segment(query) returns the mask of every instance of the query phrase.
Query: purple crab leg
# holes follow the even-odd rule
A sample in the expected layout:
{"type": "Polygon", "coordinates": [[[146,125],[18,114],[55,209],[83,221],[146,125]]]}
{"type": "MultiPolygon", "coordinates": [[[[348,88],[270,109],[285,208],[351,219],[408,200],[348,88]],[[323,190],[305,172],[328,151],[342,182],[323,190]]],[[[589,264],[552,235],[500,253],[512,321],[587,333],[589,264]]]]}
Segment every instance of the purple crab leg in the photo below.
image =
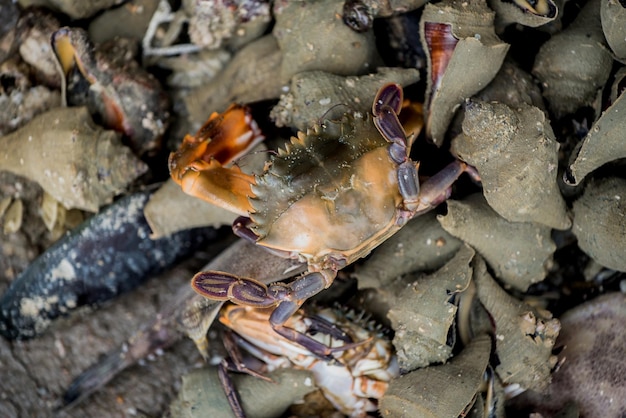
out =
{"type": "Polygon", "coordinates": [[[394,113],[399,114],[402,107],[403,99],[403,90],[400,85],[393,83],[389,83],[380,88],[373,102],[372,113],[377,116],[383,107],[388,106],[394,113]]]}
{"type": "Polygon", "coordinates": [[[257,307],[269,307],[277,305],[280,301],[288,296],[289,288],[283,285],[277,284],[270,285],[270,289],[262,283],[252,279],[243,278],[227,273],[216,271],[208,271],[196,274],[191,281],[191,286],[196,292],[205,297],[213,300],[224,301],[229,300],[235,303],[245,305],[257,307]]]}
{"type": "Polygon", "coordinates": [[[236,389],[234,385],[232,380],[228,374],[227,366],[221,362],[218,366],[218,377],[232,410],[233,414],[238,418],[246,418],[241,402],[236,389]]]}

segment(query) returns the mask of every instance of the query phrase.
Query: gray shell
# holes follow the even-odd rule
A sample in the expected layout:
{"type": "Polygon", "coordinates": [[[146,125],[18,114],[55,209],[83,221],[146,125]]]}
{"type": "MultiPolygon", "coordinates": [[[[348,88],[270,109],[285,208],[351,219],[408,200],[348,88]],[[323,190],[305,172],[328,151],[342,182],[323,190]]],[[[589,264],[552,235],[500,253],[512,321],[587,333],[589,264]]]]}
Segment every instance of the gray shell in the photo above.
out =
{"type": "Polygon", "coordinates": [[[626,9],[622,1],[614,0],[606,0],[601,2],[601,18],[602,28],[607,42],[614,54],[616,59],[622,62],[626,62],[626,9]]]}
{"type": "Polygon", "coordinates": [[[558,145],[546,116],[540,109],[521,103],[515,109],[503,104],[471,101],[466,105],[465,118],[462,125],[463,133],[452,141],[452,152],[478,170],[482,180],[484,195],[491,206],[502,216],[511,222],[534,222],[558,229],[568,229],[571,223],[557,183],[558,173],[558,145]]]}
{"type": "Polygon", "coordinates": [[[43,189],[68,208],[77,208],[94,212],[101,206],[112,201],[114,196],[125,191],[127,185],[146,171],[148,167],[134,156],[130,150],[121,143],[120,134],[109,130],[105,130],[94,124],[86,108],[55,108],[35,118],[24,127],[10,134],[0,138],[0,170],[7,170],[39,183],[43,189]]]}
{"type": "Polygon", "coordinates": [[[550,381],[551,372],[556,364],[557,358],[551,353],[560,329],[560,324],[548,311],[541,311],[514,298],[505,292],[495,281],[487,271],[486,265],[480,256],[476,256],[474,266],[474,280],[476,284],[478,296],[482,304],[495,322],[496,351],[499,361],[495,369],[503,384],[519,384],[522,388],[540,390],[546,387],[550,381]]]}
{"type": "Polygon", "coordinates": [[[474,248],[485,258],[498,277],[508,285],[520,290],[525,291],[531,284],[543,280],[547,273],[547,267],[551,261],[552,255],[556,248],[551,238],[551,231],[549,227],[533,223],[509,222],[492,210],[480,194],[474,194],[462,201],[448,200],[448,215],[438,217],[443,228],[451,234],[461,239],[474,248]]]}
{"type": "MultiPolygon", "coordinates": [[[[577,146],[572,154],[569,169],[571,185],[579,185],[588,174],[607,163],[622,158],[626,158],[626,142],[623,135],[626,130],[626,94],[621,94],[610,107],[606,109],[590,129],[586,136],[577,146]]],[[[618,78],[617,84],[621,82],[618,78]]]]}
{"type": "Polygon", "coordinates": [[[577,238],[579,247],[601,265],[617,270],[626,272],[626,216],[626,180],[618,178],[610,178],[591,182],[586,188],[584,194],[573,204],[574,220],[573,231],[577,238]]]}
{"type": "Polygon", "coordinates": [[[542,84],[544,91],[544,96],[549,103],[551,109],[558,118],[574,112],[581,107],[591,105],[606,82],[612,69],[613,59],[606,45],[600,21],[600,1],[605,2],[609,0],[591,0],[587,4],[566,30],[551,37],[540,49],[536,57],[532,72],[542,84]]]}

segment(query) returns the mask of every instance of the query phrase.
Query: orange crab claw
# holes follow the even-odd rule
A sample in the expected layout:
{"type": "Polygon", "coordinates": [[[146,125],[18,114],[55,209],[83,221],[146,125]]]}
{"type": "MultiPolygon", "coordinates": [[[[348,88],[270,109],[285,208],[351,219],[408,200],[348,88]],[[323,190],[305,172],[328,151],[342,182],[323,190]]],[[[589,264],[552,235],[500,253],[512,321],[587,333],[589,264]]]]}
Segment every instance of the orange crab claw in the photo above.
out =
{"type": "Polygon", "coordinates": [[[179,149],[169,155],[169,163],[170,175],[181,187],[185,193],[195,196],[239,215],[248,216],[252,208],[247,198],[254,196],[250,186],[255,183],[255,177],[242,172],[238,166],[226,166],[248,152],[264,138],[246,106],[231,105],[223,114],[213,113],[206,122],[195,135],[186,135],[179,149]]]}

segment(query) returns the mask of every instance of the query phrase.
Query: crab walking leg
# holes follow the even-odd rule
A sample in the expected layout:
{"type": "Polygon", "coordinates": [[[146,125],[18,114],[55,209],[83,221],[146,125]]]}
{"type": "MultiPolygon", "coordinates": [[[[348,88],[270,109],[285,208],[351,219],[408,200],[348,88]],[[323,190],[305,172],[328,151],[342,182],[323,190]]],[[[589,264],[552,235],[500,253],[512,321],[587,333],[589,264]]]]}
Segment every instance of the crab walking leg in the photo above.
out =
{"type": "Polygon", "coordinates": [[[277,306],[270,316],[269,321],[273,329],[280,335],[308,349],[313,355],[326,360],[334,360],[333,353],[350,349],[359,346],[362,342],[344,344],[340,347],[329,347],[304,334],[283,325],[300,307],[303,302],[326,288],[327,281],[323,274],[318,272],[308,273],[298,278],[289,284],[279,283],[274,283],[268,286],[253,279],[240,277],[227,273],[215,271],[199,272],[192,278],[191,285],[196,292],[203,296],[214,300],[223,301],[227,300],[240,305],[262,308],[277,306]]]}

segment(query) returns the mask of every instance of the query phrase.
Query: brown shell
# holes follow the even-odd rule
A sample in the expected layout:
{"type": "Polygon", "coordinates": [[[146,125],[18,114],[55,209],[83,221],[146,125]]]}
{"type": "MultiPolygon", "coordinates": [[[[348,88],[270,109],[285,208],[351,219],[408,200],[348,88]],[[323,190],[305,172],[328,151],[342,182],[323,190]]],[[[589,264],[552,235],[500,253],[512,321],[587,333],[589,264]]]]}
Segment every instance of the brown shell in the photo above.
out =
{"type": "Polygon", "coordinates": [[[395,225],[396,208],[402,201],[397,185],[396,166],[388,156],[387,143],[376,130],[370,118],[347,117],[340,123],[326,122],[305,134],[301,133],[274,157],[267,172],[257,178],[257,185],[251,187],[257,197],[250,200],[256,212],[252,214],[259,245],[300,253],[306,258],[316,258],[332,253],[352,261],[365,255],[375,246],[398,229],[395,225]]]}

